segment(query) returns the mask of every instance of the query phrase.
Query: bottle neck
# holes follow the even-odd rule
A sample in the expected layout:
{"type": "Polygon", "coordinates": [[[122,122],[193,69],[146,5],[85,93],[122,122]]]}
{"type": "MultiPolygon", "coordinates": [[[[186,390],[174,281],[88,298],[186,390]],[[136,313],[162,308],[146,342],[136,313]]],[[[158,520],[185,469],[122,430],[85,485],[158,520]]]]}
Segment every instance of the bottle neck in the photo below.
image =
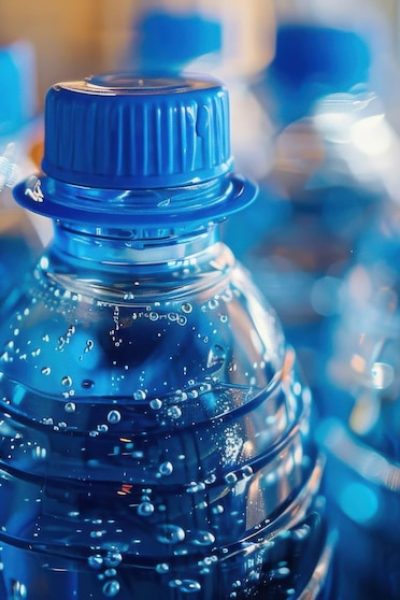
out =
{"type": "Polygon", "coordinates": [[[96,227],[87,227],[64,222],[56,222],[54,239],[52,250],[55,254],[83,263],[89,268],[116,269],[125,269],[159,265],[165,265],[187,261],[208,251],[219,241],[219,227],[213,223],[194,231],[186,230],[114,228],[96,227]]]}

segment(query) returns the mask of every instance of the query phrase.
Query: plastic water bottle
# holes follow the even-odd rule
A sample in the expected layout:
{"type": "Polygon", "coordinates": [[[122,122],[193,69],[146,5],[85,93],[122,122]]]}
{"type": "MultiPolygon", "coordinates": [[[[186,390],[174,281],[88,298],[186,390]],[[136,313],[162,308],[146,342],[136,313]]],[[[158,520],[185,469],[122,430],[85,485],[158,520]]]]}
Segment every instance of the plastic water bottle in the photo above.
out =
{"type": "Polygon", "coordinates": [[[33,167],[28,155],[30,137],[29,124],[34,119],[35,106],[34,57],[31,46],[24,42],[17,42],[9,46],[0,47],[0,81],[2,91],[0,95],[0,300],[3,304],[15,285],[20,282],[22,273],[27,270],[39,254],[42,247],[41,237],[46,237],[47,224],[43,227],[43,221],[35,219],[30,220],[23,211],[16,206],[12,199],[11,188],[20,179],[27,176],[31,172],[33,167]]]}
{"type": "Polygon", "coordinates": [[[293,352],[286,344],[274,312],[264,305],[250,280],[218,237],[218,223],[252,201],[255,187],[232,172],[226,90],[218,82],[179,78],[149,79],[117,74],[58,84],[49,91],[46,103],[45,175],[16,186],[15,196],[24,207],[54,219],[55,237],[20,294],[13,314],[1,322],[0,527],[3,597],[9,600],[81,600],[109,598],[152,600],[158,592],[171,599],[191,597],[206,600],[218,598],[331,598],[331,540],[326,531],[323,499],[319,494],[322,466],[310,433],[310,393],[297,376],[293,352]]]}
{"type": "Polygon", "coordinates": [[[239,257],[253,274],[260,288],[271,301],[284,323],[289,340],[298,350],[311,384],[323,388],[325,383],[324,365],[326,360],[325,328],[328,321],[337,316],[342,278],[354,261],[359,241],[366,228],[375,221],[383,198],[387,195],[394,153],[398,156],[398,139],[387,122],[380,100],[368,87],[371,58],[367,42],[355,32],[315,25],[287,24],[278,29],[276,58],[267,72],[265,82],[274,98],[276,121],[282,125],[276,140],[276,156],[270,176],[263,181],[260,199],[242,216],[236,216],[227,224],[226,239],[239,257]]]}
{"type": "Polygon", "coordinates": [[[365,235],[356,264],[346,279],[342,301],[342,314],[337,327],[329,366],[330,416],[320,427],[319,436],[327,451],[328,467],[326,487],[329,496],[331,518],[341,531],[340,555],[347,596],[359,600],[371,600],[379,596],[392,600],[397,599],[400,582],[400,543],[398,535],[398,516],[400,509],[400,416],[399,393],[400,369],[399,338],[400,313],[399,309],[400,283],[399,259],[400,251],[400,205],[397,185],[397,194],[392,203],[387,203],[378,224],[365,235]]]}

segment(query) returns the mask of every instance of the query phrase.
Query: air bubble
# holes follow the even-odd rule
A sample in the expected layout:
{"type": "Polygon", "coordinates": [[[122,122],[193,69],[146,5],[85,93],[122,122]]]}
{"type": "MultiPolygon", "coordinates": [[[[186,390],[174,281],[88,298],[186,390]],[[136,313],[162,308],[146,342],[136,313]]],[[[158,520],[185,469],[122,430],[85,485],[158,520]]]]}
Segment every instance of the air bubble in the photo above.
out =
{"type": "Polygon", "coordinates": [[[103,563],[103,559],[101,555],[91,555],[93,556],[89,556],[88,561],[89,566],[92,568],[97,570],[102,568],[103,563]]]}
{"type": "Polygon", "coordinates": [[[169,565],[166,563],[160,563],[156,565],[156,572],[160,574],[164,574],[168,572],[169,570],[169,565]]]}
{"type": "Polygon", "coordinates": [[[201,590],[201,586],[199,582],[195,580],[187,579],[182,580],[178,579],[174,579],[169,582],[169,586],[172,588],[177,588],[183,593],[195,593],[201,590]]]}
{"type": "Polygon", "coordinates": [[[72,402],[67,402],[64,407],[65,412],[70,413],[71,413],[75,412],[76,408],[76,404],[72,402]]]}
{"type": "Polygon", "coordinates": [[[194,540],[193,538],[192,542],[194,545],[205,546],[212,545],[215,541],[215,537],[211,532],[205,531],[198,531],[195,535],[194,540]]]}
{"type": "Polygon", "coordinates": [[[219,505],[214,506],[212,509],[213,514],[222,514],[224,512],[224,508],[223,505],[217,504],[219,505]]]}
{"type": "Polygon", "coordinates": [[[157,398],[150,401],[150,408],[153,410],[157,410],[161,409],[162,405],[162,401],[159,399],[157,398]]]}
{"type": "Polygon", "coordinates": [[[120,422],[121,420],[121,416],[120,412],[116,410],[113,410],[109,412],[107,416],[107,421],[111,424],[116,424],[120,422]]]}
{"type": "Polygon", "coordinates": [[[104,573],[104,576],[107,577],[114,577],[118,574],[117,573],[116,569],[112,568],[111,569],[107,569],[104,573]]]}
{"type": "Polygon", "coordinates": [[[241,471],[242,477],[246,479],[246,478],[250,478],[253,474],[253,468],[249,465],[246,466],[241,469],[241,471]]]}
{"type": "Polygon", "coordinates": [[[104,559],[104,563],[106,567],[116,567],[120,565],[123,559],[123,558],[120,552],[116,551],[112,551],[107,553],[107,555],[104,559]]]}
{"type": "Polygon", "coordinates": [[[104,595],[109,598],[114,597],[119,593],[120,589],[120,585],[118,581],[116,580],[112,580],[114,581],[109,581],[105,583],[102,589],[104,595]]]}
{"type": "Polygon", "coordinates": [[[181,542],[185,539],[185,534],[184,530],[180,527],[172,524],[165,525],[161,525],[159,528],[159,532],[157,538],[160,543],[167,544],[177,544],[181,542]]]}
{"type": "Polygon", "coordinates": [[[226,474],[225,479],[226,483],[230,486],[234,486],[237,483],[238,479],[236,474],[232,472],[226,474]]]}
{"type": "Polygon", "coordinates": [[[51,368],[49,367],[44,367],[41,369],[41,373],[46,376],[50,375],[51,371],[51,368]]]}
{"type": "Polygon", "coordinates": [[[169,408],[167,412],[168,416],[172,418],[173,419],[179,419],[182,415],[182,411],[178,406],[174,405],[169,408]]]}
{"type": "Polygon", "coordinates": [[[147,517],[153,514],[155,509],[153,504],[149,502],[143,502],[138,506],[137,511],[140,516],[147,517]]]}
{"type": "Polygon", "coordinates": [[[171,462],[167,461],[166,461],[159,466],[159,471],[161,475],[166,476],[170,476],[173,471],[173,466],[171,462]]]}
{"type": "Polygon", "coordinates": [[[72,385],[72,378],[69,376],[64,376],[61,381],[62,385],[67,387],[71,387],[72,385]]]}
{"type": "Polygon", "coordinates": [[[142,401],[146,399],[146,392],[143,390],[137,390],[133,395],[134,399],[137,401],[142,401]]]}
{"type": "Polygon", "coordinates": [[[193,310],[193,306],[189,303],[184,303],[182,306],[182,311],[187,314],[190,314],[193,310]]]}

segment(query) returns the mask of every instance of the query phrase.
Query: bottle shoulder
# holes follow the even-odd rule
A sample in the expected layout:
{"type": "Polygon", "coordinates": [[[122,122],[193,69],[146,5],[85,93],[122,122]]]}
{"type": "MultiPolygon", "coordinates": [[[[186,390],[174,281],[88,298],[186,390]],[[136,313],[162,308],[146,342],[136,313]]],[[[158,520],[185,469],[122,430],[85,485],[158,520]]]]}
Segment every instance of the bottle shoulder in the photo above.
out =
{"type": "MultiPolygon", "coordinates": [[[[65,402],[75,396],[86,398],[113,398],[126,403],[147,398],[149,402],[156,399],[173,396],[177,390],[190,390],[195,397],[201,386],[220,385],[227,390],[230,402],[243,402],[267,387],[282,368],[285,354],[284,338],[275,314],[262,300],[245,271],[235,262],[221,269],[215,264],[208,273],[182,274],[165,289],[154,290],[150,277],[132,279],[119,288],[91,273],[89,278],[55,269],[46,254],[22,291],[13,311],[3,322],[0,334],[1,370],[8,380],[28,386],[37,393],[54,396],[65,402]]],[[[217,412],[222,408],[212,407],[217,412]]]]}

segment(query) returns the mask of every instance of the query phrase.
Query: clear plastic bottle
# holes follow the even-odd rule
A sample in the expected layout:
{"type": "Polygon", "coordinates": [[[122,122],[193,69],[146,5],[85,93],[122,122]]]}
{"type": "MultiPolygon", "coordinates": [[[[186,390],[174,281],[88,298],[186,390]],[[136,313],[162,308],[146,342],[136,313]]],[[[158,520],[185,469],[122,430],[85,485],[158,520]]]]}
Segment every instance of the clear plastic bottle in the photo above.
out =
{"type": "Polygon", "coordinates": [[[159,592],[166,598],[246,598],[331,598],[331,541],[326,531],[323,499],[319,494],[322,466],[310,433],[310,393],[297,376],[293,352],[287,347],[274,312],[264,305],[246,274],[218,237],[218,222],[250,202],[256,192],[250,183],[233,174],[229,140],[227,92],[217,81],[143,78],[120,74],[55,85],[47,95],[44,176],[18,185],[14,195],[23,206],[55,220],[55,237],[20,294],[14,313],[2,322],[0,459],[2,476],[0,490],[1,549],[3,596],[8,600],[84,600],[117,597],[150,600],[159,592]]]}
{"type": "Polygon", "coordinates": [[[325,420],[319,428],[319,438],[327,451],[328,465],[326,488],[330,501],[330,512],[332,520],[341,531],[341,567],[345,576],[347,596],[359,600],[371,600],[379,596],[392,600],[397,599],[400,582],[400,543],[398,533],[398,519],[400,508],[400,411],[399,394],[400,372],[400,313],[399,309],[400,289],[399,257],[400,253],[400,208],[399,185],[396,194],[385,206],[378,224],[365,234],[359,253],[358,260],[346,279],[342,296],[342,313],[336,328],[331,356],[328,366],[330,400],[330,418],[325,420]]]}
{"type": "Polygon", "coordinates": [[[0,301],[3,303],[13,289],[16,283],[20,282],[22,273],[27,270],[38,256],[42,247],[42,242],[48,239],[48,225],[38,218],[31,218],[13,202],[11,191],[13,185],[32,171],[33,167],[28,155],[31,138],[31,130],[36,108],[36,90],[34,78],[34,55],[31,46],[25,42],[17,42],[11,45],[0,47],[0,81],[2,90],[0,96],[0,301]]]}
{"type": "Polygon", "coordinates": [[[342,278],[355,259],[359,239],[379,213],[381,202],[394,182],[391,173],[394,157],[399,155],[399,141],[387,120],[380,99],[367,88],[371,58],[367,42],[355,32],[316,25],[287,23],[279,28],[277,35],[277,54],[264,80],[274,96],[276,120],[282,125],[276,139],[276,157],[270,176],[262,181],[260,198],[244,216],[236,216],[227,224],[226,239],[239,257],[252,273],[258,285],[277,310],[285,326],[289,340],[298,350],[312,386],[325,386],[325,328],[328,320],[337,316],[342,278]]]}

